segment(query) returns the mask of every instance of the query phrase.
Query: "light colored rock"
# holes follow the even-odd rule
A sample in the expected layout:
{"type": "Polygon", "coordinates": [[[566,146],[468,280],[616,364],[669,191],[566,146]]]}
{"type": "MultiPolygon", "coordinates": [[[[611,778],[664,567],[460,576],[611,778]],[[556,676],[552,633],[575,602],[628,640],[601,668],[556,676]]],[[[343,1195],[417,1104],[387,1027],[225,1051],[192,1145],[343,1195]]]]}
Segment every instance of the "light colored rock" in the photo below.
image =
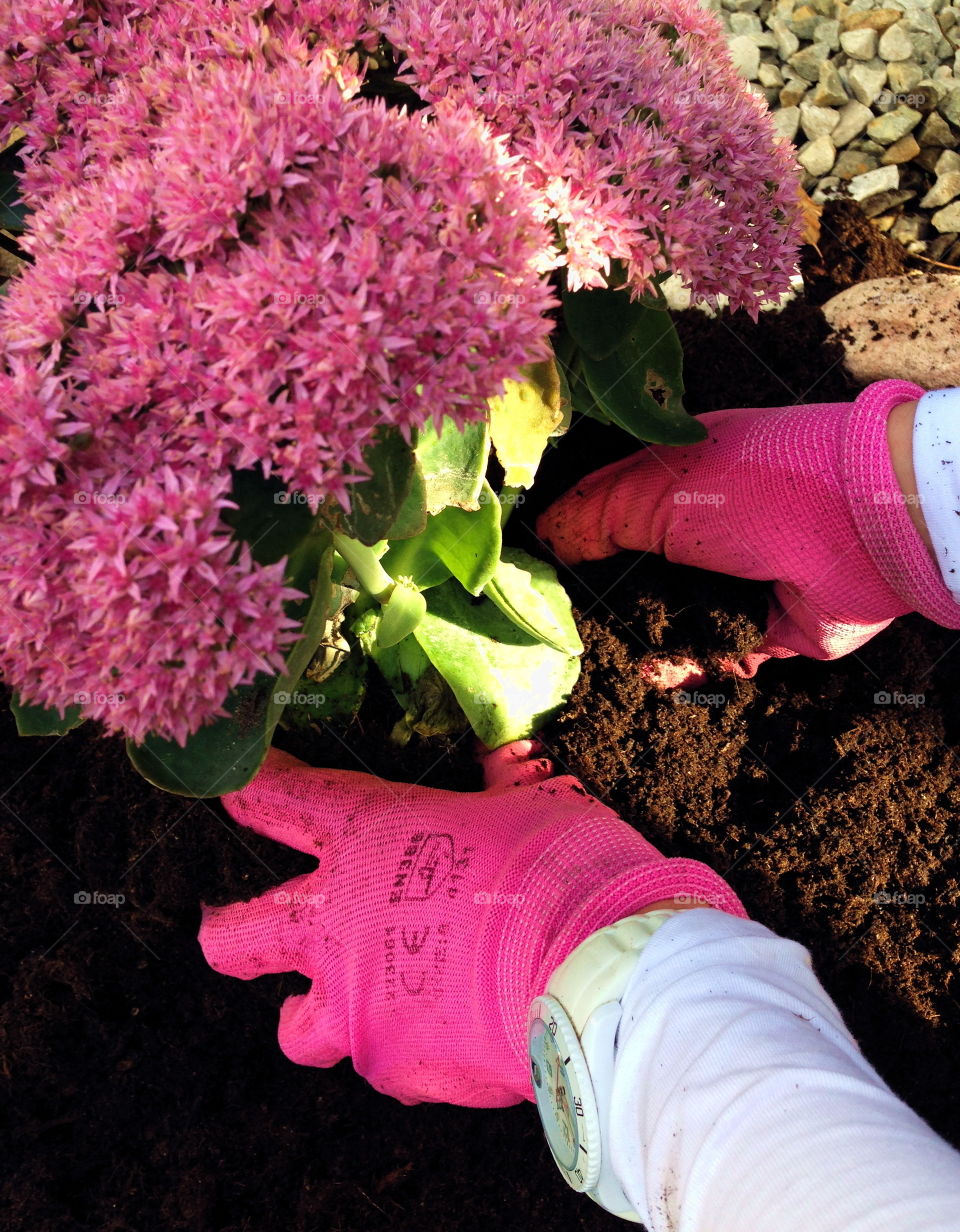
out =
{"type": "Polygon", "coordinates": [[[831,172],[841,180],[848,180],[874,169],[877,165],[876,159],[871,156],[855,150],[842,150],[836,160],[831,172]]]}
{"type": "Polygon", "coordinates": [[[923,119],[922,114],[910,107],[899,105],[885,115],[877,117],[867,125],[867,136],[883,145],[891,144],[915,128],[923,119]]]}
{"type": "Polygon", "coordinates": [[[796,75],[812,83],[818,80],[821,66],[824,61],[829,58],[830,51],[826,45],[814,43],[793,54],[788,60],[789,65],[796,75]]]}
{"type": "Polygon", "coordinates": [[[938,111],[949,123],[956,127],[960,127],[960,88],[956,88],[949,91],[938,106],[938,111]]]}
{"type": "Polygon", "coordinates": [[[852,58],[865,61],[873,59],[877,53],[879,36],[876,30],[868,27],[861,27],[843,32],[840,36],[840,44],[843,51],[852,58]]]}
{"type": "Polygon", "coordinates": [[[899,187],[899,168],[894,165],[879,167],[864,174],[857,176],[850,180],[849,189],[851,197],[855,200],[859,201],[879,192],[895,190],[899,187]]]}
{"type": "Polygon", "coordinates": [[[934,185],[920,201],[921,208],[932,209],[945,206],[960,195],[960,172],[954,170],[946,172],[940,175],[934,185]]]}
{"type": "Polygon", "coordinates": [[[863,384],[886,378],[902,378],[933,389],[960,385],[960,348],[956,344],[956,323],[960,318],[960,278],[947,274],[918,274],[864,281],[844,291],[823,305],[824,315],[844,349],[846,367],[857,382],[863,384]]]}
{"type": "Polygon", "coordinates": [[[839,114],[833,110],[804,103],[799,106],[800,118],[800,126],[807,137],[812,141],[831,133],[839,121],[839,114]]]}
{"type": "Polygon", "coordinates": [[[781,107],[791,107],[796,105],[805,97],[810,85],[798,78],[789,78],[779,94],[779,100],[781,107]]]}
{"type": "Polygon", "coordinates": [[[796,7],[787,19],[787,24],[790,30],[799,38],[805,40],[812,39],[817,26],[823,17],[811,4],[803,4],[796,7]]]}
{"type": "Polygon", "coordinates": [[[869,63],[857,63],[850,66],[848,76],[851,91],[857,101],[868,106],[872,105],[879,95],[886,81],[887,70],[885,65],[880,61],[874,61],[869,63]]]}
{"type": "Polygon", "coordinates": [[[821,66],[818,82],[810,101],[816,106],[827,107],[841,106],[849,101],[849,97],[842,83],[837,69],[830,60],[826,60],[821,66]]]}
{"type": "Polygon", "coordinates": [[[761,63],[759,67],[758,76],[758,80],[762,87],[779,88],[783,88],[784,82],[783,76],[778,66],[774,63],[761,63]]]}
{"type": "MultiPolygon", "coordinates": [[[[891,90],[896,94],[902,95],[911,93],[923,78],[923,71],[918,65],[908,61],[903,61],[888,64],[888,83],[891,90]]],[[[913,107],[917,100],[912,98],[901,98],[897,100],[913,107]]]]}
{"type": "Polygon", "coordinates": [[[772,113],[773,123],[779,134],[788,142],[793,142],[799,128],[800,108],[795,106],[778,109],[772,113]]]}
{"type": "Polygon", "coordinates": [[[880,159],[881,165],[900,165],[911,162],[920,152],[920,147],[913,135],[910,133],[900,138],[888,147],[880,159]]]}
{"type": "Polygon", "coordinates": [[[838,148],[845,146],[865,131],[867,124],[872,120],[872,113],[870,108],[857,101],[851,101],[838,111],[838,122],[832,133],[832,139],[838,148]]]}
{"type": "Polygon", "coordinates": [[[939,156],[934,167],[935,174],[938,176],[946,174],[950,172],[960,171],[960,156],[954,151],[946,148],[939,156]]]}
{"type": "Polygon", "coordinates": [[[760,51],[747,35],[739,35],[728,40],[728,49],[735,69],[740,76],[750,81],[756,80],[758,73],[760,61],[760,51]]]}
{"type": "Polygon", "coordinates": [[[931,217],[931,223],[940,233],[960,231],[960,201],[956,201],[933,213],[931,217]]]}
{"type": "Polygon", "coordinates": [[[729,29],[735,35],[761,34],[762,30],[761,20],[754,12],[737,12],[729,15],[729,29]]]}
{"type": "Polygon", "coordinates": [[[839,195],[839,191],[843,182],[836,175],[830,175],[819,179],[816,187],[810,195],[812,200],[815,204],[822,204],[834,197],[839,195]]]}
{"type": "Polygon", "coordinates": [[[901,10],[889,8],[875,9],[867,9],[867,11],[852,11],[852,7],[841,17],[841,24],[845,30],[868,28],[883,32],[904,18],[901,10]]]}
{"type": "Polygon", "coordinates": [[[817,178],[824,176],[832,169],[836,155],[835,148],[828,135],[822,135],[813,140],[808,142],[798,151],[797,160],[807,173],[817,178]]]}
{"type": "Polygon", "coordinates": [[[888,62],[906,60],[914,54],[914,45],[905,22],[898,22],[884,31],[879,40],[878,53],[881,59],[888,62]]]}
{"type": "Polygon", "coordinates": [[[893,224],[890,234],[902,244],[907,245],[922,239],[926,232],[926,221],[922,216],[903,214],[893,224]]]}
{"type": "Polygon", "coordinates": [[[823,45],[829,48],[831,52],[839,51],[840,46],[839,39],[840,29],[839,22],[831,20],[821,20],[814,31],[813,40],[815,45],[823,45]]]}
{"type": "Polygon", "coordinates": [[[917,133],[917,139],[922,147],[926,146],[950,148],[956,146],[958,142],[958,138],[948,124],[935,110],[927,116],[922,126],[917,133]]]}
{"type": "Polygon", "coordinates": [[[785,61],[800,48],[800,40],[788,27],[782,18],[772,18],[769,23],[770,32],[774,34],[777,41],[778,54],[781,61],[785,61]]]}

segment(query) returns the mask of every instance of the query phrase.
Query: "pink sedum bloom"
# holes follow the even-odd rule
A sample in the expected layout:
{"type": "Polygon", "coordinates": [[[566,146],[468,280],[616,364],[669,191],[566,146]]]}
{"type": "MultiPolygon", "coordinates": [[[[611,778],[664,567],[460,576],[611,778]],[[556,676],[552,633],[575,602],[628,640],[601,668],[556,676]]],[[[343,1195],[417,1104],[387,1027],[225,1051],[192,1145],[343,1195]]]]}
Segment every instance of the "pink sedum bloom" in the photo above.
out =
{"type": "Polygon", "coordinates": [[[787,290],[799,242],[798,171],[790,148],[779,142],[764,103],[749,92],[733,69],[718,21],[694,0],[598,0],[576,5],[566,0],[396,0],[386,5],[381,27],[404,58],[403,77],[431,104],[444,100],[470,104],[510,140],[557,231],[569,288],[604,285],[612,260],[625,262],[632,287],[647,290],[652,273],[668,270],[681,274],[699,298],[713,302],[720,293],[755,314],[760,299],[787,290]]]}

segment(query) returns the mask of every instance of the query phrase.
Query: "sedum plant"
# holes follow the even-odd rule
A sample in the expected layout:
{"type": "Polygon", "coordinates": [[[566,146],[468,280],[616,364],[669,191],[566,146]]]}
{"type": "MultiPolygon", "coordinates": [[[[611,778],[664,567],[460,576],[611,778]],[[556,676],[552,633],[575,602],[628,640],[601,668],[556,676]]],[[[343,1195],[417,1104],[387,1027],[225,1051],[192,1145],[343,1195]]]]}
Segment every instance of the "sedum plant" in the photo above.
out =
{"type": "Polygon", "coordinates": [[[278,723],[309,723],[354,710],[371,661],[402,702],[397,737],[469,724],[488,745],[529,733],[560,706],[575,681],[580,643],[553,570],[501,543],[504,517],[534,477],[543,448],[580,412],[617,424],[644,440],[684,443],[701,438],[701,426],[683,410],[680,349],[657,285],[675,271],[708,303],[721,293],[748,310],[787,287],[799,234],[795,170],[760,104],[734,76],[715,19],[691,0],[591,0],[574,6],[551,0],[276,0],[41,0],[0,12],[0,239],[24,258],[0,306],[0,665],[22,733],[56,733],[88,718],[125,737],[136,768],[171,791],[212,796],[241,786],[257,771],[278,723]],[[485,478],[492,447],[506,479],[497,493],[485,478]]]}

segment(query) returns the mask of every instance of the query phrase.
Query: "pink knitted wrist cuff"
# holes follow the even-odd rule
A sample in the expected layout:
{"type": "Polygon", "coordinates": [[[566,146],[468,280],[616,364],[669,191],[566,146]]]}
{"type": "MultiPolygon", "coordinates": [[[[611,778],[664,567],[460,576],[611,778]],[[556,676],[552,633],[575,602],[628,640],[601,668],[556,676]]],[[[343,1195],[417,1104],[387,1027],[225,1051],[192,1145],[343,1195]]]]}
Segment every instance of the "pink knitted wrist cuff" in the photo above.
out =
{"type": "Polygon", "coordinates": [[[960,607],[944,584],[940,572],[912,522],[890,459],[885,426],[890,412],[897,404],[918,400],[926,391],[909,381],[887,380],[872,384],[852,403],[843,440],[843,473],[846,479],[849,508],[859,535],[872,560],[893,591],[913,610],[947,628],[960,628],[960,607]]]}

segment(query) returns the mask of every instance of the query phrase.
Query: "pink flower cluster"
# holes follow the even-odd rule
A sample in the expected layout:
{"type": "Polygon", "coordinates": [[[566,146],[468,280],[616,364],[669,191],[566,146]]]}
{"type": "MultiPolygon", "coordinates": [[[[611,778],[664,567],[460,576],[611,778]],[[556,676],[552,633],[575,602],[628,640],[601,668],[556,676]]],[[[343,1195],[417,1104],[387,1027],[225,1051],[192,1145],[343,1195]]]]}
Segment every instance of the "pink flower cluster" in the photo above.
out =
{"type": "Polygon", "coordinates": [[[695,0],[452,0],[394,0],[382,29],[405,57],[403,75],[426,101],[468,103],[510,139],[544,205],[544,215],[555,225],[569,289],[603,285],[612,260],[626,263],[630,284],[642,291],[656,271],[680,273],[698,298],[711,302],[724,293],[733,305],[756,313],[761,299],[788,289],[799,239],[797,167],[789,147],[779,143],[763,101],[747,91],[733,69],[716,18],[695,0]]]}
{"type": "Polygon", "coordinates": [[[552,0],[137,0],[40,0],[0,10],[0,142],[24,130],[22,192],[33,213],[25,245],[32,258],[0,307],[0,671],[25,701],[63,709],[81,698],[84,713],[139,742],[150,732],[179,741],[221,714],[231,689],[283,668],[283,653],[296,636],[283,564],[259,565],[224,524],[233,469],[257,467],[316,502],[349,503],[351,486],[365,477],[363,450],[381,426],[409,432],[433,418],[475,419],[521,365],[544,354],[554,300],[545,273],[563,265],[568,287],[601,285],[613,261],[624,261],[636,292],[659,270],[678,269],[705,298],[723,291],[747,307],[786,284],[796,237],[793,176],[766,120],[725,63],[717,27],[691,0],[670,0],[668,14],[647,0],[593,0],[574,9],[552,0]],[[370,64],[391,54],[384,36],[405,59],[405,77],[429,107],[408,115],[359,94],[370,64]]]}

